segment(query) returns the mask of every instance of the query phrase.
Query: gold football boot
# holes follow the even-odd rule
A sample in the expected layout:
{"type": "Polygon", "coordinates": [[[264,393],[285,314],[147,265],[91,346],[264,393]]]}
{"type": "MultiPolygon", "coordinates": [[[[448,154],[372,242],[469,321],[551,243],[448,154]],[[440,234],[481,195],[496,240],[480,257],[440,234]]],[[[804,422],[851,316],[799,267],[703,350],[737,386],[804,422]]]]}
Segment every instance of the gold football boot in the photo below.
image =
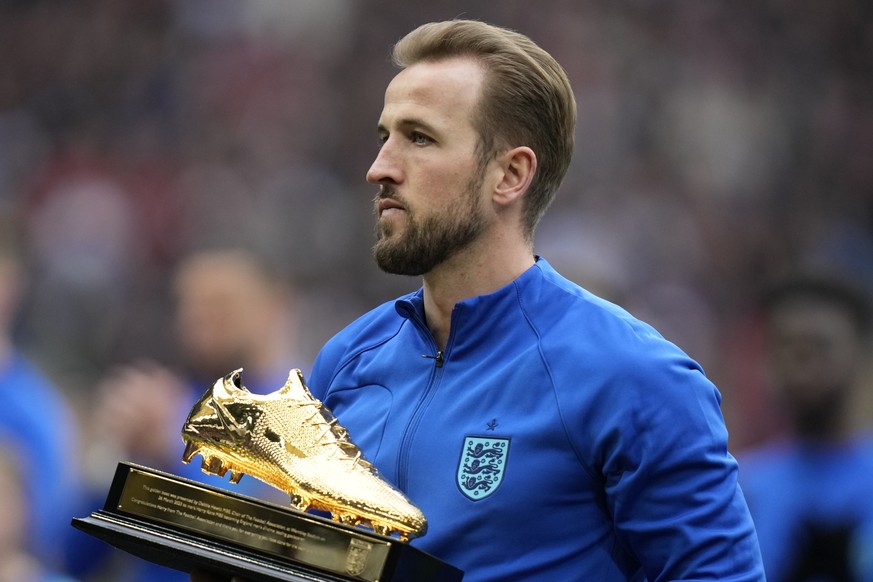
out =
{"type": "Polygon", "coordinates": [[[183,426],[182,435],[186,445],[182,460],[188,464],[198,452],[202,457],[203,472],[223,476],[231,470],[230,482],[237,483],[244,474],[249,474],[291,495],[291,504],[299,510],[316,509],[330,512],[334,520],[345,524],[366,526],[383,535],[398,534],[403,541],[425,534],[427,524],[424,515],[405,495],[379,476],[374,466],[363,458],[360,450],[349,438],[347,430],[340,425],[330,411],[311,395],[298,368],[291,370],[288,380],[282,388],[268,395],[252,394],[243,386],[239,369],[218,380],[194,406],[183,426]]]}

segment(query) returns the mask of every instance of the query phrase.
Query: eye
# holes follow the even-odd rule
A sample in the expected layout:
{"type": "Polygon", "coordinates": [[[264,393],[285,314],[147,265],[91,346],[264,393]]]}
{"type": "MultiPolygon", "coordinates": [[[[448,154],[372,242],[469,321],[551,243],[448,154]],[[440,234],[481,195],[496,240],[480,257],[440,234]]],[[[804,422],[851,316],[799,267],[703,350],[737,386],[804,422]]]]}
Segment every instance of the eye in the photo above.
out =
{"type": "Polygon", "coordinates": [[[430,137],[417,131],[410,134],[410,141],[417,145],[427,145],[433,142],[433,141],[430,137]]]}

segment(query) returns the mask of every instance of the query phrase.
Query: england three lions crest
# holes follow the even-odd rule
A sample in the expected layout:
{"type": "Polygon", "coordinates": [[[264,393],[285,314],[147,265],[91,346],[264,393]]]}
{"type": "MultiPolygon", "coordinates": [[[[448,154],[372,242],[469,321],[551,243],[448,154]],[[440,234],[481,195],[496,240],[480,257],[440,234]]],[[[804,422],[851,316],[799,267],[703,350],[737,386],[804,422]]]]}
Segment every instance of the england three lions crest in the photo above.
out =
{"type": "Polygon", "coordinates": [[[359,539],[351,538],[346,557],[346,573],[353,576],[360,576],[366,570],[367,562],[370,553],[373,547],[373,544],[359,539]]]}
{"type": "Polygon", "coordinates": [[[461,492],[468,498],[474,501],[483,499],[491,495],[499,486],[504,476],[508,457],[510,439],[504,438],[467,436],[464,440],[457,472],[456,482],[461,492]]]}

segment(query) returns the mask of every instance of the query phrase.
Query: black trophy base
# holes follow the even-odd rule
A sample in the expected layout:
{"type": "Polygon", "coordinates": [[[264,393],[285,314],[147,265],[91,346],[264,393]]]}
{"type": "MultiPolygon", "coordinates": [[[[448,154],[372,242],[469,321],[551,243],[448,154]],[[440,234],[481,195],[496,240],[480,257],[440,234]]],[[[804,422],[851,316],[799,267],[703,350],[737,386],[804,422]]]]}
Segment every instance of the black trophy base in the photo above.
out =
{"type": "Polygon", "coordinates": [[[89,517],[73,519],[73,526],[120,549],[145,560],[183,572],[201,571],[218,573],[223,577],[239,576],[251,582],[304,582],[323,581],[327,582],[355,580],[307,568],[301,565],[278,560],[213,540],[207,540],[138,520],[96,511],[89,517]]]}
{"type": "Polygon", "coordinates": [[[120,549],[151,562],[185,572],[199,570],[217,573],[225,577],[238,576],[252,582],[332,582],[341,581],[374,582],[454,582],[463,579],[460,570],[393,537],[382,536],[361,528],[346,526],[321,517],[259,500],[136,465],[119,463],[104,508],[84,518],[73,518],[73,526],[120,549]]]}

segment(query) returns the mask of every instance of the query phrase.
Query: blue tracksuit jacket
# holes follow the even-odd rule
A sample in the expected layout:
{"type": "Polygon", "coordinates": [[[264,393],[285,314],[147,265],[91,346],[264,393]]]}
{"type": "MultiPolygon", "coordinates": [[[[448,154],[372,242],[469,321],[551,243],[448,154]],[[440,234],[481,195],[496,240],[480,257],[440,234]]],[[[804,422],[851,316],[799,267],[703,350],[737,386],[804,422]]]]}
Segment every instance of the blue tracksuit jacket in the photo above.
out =
{"type": "Polygon", "coordinates": [[[411,543],[465,570],[465,581],[550,580],[762,580],[763,573],[756,535],[737,481],[737,464],[727,450],[727,435],[720,409],[720,395],[693,360],[647,325],[560,276],[544,259],[540,260],[516,280],[494,293],[459,302],[452,313],[451,334],[444,351],[440,353],[425,324],[421,290],[379,307],[355,321],[328,342],[316,360],[309,383],[313,394],[332,410],[383,476],[401,488],[423,511],[429,522],[429,532],[411,543]]]}

